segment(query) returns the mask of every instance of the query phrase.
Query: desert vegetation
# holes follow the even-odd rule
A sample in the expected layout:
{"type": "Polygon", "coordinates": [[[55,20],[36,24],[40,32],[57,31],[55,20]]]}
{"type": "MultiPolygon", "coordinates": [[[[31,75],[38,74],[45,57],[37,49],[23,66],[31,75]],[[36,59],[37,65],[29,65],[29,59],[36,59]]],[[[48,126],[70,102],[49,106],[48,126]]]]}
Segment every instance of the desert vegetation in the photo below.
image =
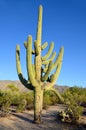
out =
{"type": "MultiPolygon", "coordinates": [[[[33,91],[25,92],[20,92],[18,88],[18,87],[13,84],[9,84],[7,87],[7,90],[1,90],[0,93],[0,108],[1,114],[0,116],[7,116],[10,112],[14,111],[15,112],[21,112],[27,109],[27,110],[34,109],[34,93],[33,91]]],[[[49,108],[49,104],[50,105],[58,104],[56,103],[60,100],[59,99],[55,94],[53,91],[46,91],[45,93],[44,91],[43,98],[44,96],[43,105],[44,107],[42,108],[47,109],[48,106],[49,108]]]]}
{"type": "MultiPolygon", "coordinates": [[[[52,105],[61,104],[65,105],[65,109],[62,111],[59,110],[59,114],[57,111],[57,115],[62,122],[73,123],[79,123],[79,121],[84,112],[86,112],[85,110],[86,108],[86,88],[83,88],[75,86],[73,87],[69,87],[60,95],[64,98],[64,102],[61,102],[61,101],[58,97],[53,91],[49,91],[49,90],[44,92],[43,97],[43,109],[45,109],[45,110],[51,106],[52,105]]],[[[32,91],[24,92],[20,92],[18,88],[18,87],[13,84],[10,84],[6,87],[9,89],[5,90],[1,90],[0,93],[0,117],[4,117],[8,116],[13,112],[18,113],[22,112],[26,110],[33,110],[34,108],[34,92],[32,91]]],[[[55,89],[56,91],[58,90],[56,89],[55,89]]]]}
{"type": "Polygon", "coordinates": [[[86,105],[86,88],[85,88],[74,86],[75,87],[68,88],[62,95],[64,99],[64,104],[66,105],[66,109],[65,110],[60,112],[59,115],[60,116],[62,121],[64,122],[68,122],[77,123],[79,121],[80,117],[83,113],[85,109],[86,105]]]}

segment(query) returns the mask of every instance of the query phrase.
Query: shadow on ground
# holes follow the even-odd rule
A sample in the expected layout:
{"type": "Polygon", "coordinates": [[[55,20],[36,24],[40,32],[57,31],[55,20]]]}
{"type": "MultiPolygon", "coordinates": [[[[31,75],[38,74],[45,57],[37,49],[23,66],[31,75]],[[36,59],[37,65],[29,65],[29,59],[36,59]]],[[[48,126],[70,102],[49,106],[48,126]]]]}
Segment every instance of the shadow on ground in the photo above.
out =
{"type": "Polygon", "coordinates": [[[0,130],[86,130],[86,127],[84,127],[80,125],[79,126],[77,125],[69,124],[60,122],[57,117],[57,106],[53,109],[49,109],[43,112],[42,119],[42,124],[34,124],[33,121],[33,112],[31,111],[26,111],[22,113],[18,113],[18,114],[13,113],[13,115],[8,118],[6,118],[0,119],[0,130]]]}

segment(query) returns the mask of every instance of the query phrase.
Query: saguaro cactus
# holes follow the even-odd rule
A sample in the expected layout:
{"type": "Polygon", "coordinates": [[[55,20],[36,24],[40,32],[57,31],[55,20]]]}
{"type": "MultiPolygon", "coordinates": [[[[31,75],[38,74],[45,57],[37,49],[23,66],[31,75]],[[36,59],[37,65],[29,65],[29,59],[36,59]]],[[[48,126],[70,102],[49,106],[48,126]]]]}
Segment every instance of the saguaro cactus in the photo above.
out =
{"type": "MultiPolygon", "coordinates": [[[[27,70],[28,80],[25,79],[22,73],[20,61],[20,47],[18,44],[16,47],[16,61],[17,71],[19,78],[23,85],[29,89],[34,90],[34,122],[36,123],[40,123],[41,121],[41,116],[43,104],[43,91],[46,90],[52,89],[55,93],[56,91],[52,88],[58,77],[61,69],[63,56],[64,49],[63,46],[60,50],[58,57],[57,57],[55,62],[53,62],[54,58],[55,58],[56,52],[53,52],[54,45],[53,41],[50,45],[50,47],[47,53],[43,56],[41,56],[41,51],[42,51],[47,47],[48,43],[46,41],[43,45],[41,40],[42,30],[42,7],[40,4],[39,8],[38,19],[37,33],[36,36],[36,40],[34,42],[34,50],[32,50],[32,37],[30,34],[27,39],[27,42],[24,43],[24,45],[26,49],[26,56],[27,70]],[[51,74],[51,72],[54,68],[55,69],[55,73],[53,74],[51,74]],[[34,55],[34,63],[32,63],[32,55],[34,55]]],[[[58,97],[62,100],[62,99],[59,93],[57,92],[58,97]]]]}

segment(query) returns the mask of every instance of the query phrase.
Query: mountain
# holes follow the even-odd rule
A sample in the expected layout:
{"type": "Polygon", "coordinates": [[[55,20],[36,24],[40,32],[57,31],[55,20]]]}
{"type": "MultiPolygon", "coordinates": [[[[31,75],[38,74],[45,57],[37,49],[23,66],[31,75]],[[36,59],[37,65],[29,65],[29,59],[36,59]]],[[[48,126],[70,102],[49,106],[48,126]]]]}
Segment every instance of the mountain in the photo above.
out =
{"type": "Polygon", "coordinates": [[[54,85],[55,88],[61,93],[62,93],[67,89],[70,87],[66,85],[63,86],[61,85],[54,85]]]}
{"type": "Polygon", "coordinates": [[[20,91],[28,91],[28,90],[25,86],[24,88],[24,84],[23,86],[19,80],[13,80],[15,81],[9,80],[0,80],[0,90],[5,90],[9,88],[7,86],[10,84],[12,84],[18,87],[20,91]]]}
{"type": "MultiPolygon", "coordinates": [[[[0,80],[0,90],[5,90],[9,88],[7,86],[10,84],[12,84],[18,87],[21,92],[29,91],[29,88],[28,90],[25,86],[24,88],[24,84],[23,86],[22,83],[18,80],[13,80],[15,81],[9,80],[0,80]]],[[[61,93],[63,93],[68,87],[69,86],[65,86],[55,85],[53,86],[61,93]]]]}

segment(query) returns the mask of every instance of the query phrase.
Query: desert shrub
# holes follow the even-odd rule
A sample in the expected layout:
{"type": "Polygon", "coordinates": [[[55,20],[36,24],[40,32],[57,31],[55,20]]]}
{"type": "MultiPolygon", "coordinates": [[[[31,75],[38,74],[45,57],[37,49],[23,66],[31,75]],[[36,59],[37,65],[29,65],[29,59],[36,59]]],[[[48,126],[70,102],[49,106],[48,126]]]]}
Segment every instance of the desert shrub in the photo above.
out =
{"type": "Polygon", "coordinates": [[[11,93],[19,92],[19,88],[13,84],[8,84],[7,87],[8,88],[13,92],[11,93]]]}
{"type": "Polygon", "coordinates": [[[30,91],[28,92],[19,92],[19,90],[15,85],[11,84],[9,85],[8,86],[8,87],[11,91],[13,96],[12,100],[12,104],[10,105],[15,106],[16,106],[16,112],[21,112],[26,109],[32,109],[33,108],[34,94],[34,93],[30,91]]]}
{"type": "Polygon", "coordinates": [[[81,88],[79,88],[75,86],[75,87],[67,89],[64,93],[63,95],[64,99],[64,103],[66,104],[67,108],[66,110],[58,114],[62,117],[63,122],[64,121],[69,121],[75,123],[78,121],[84,109],[83,108],[81,105],[84,99],[85,94],[84,96],[83,93],[83,89],[81,88]]]}
{"type": "Polygon", "coordinates": [[[19,97],[20,93],[16,86],[12,85],[14,84],[9,84],[7,87],[10,92],[12,95],[11,102],[11,106],[17,106],[19,101],[19,97]]]}
{"type": "Polygon", "coordinates": [[[73,96],[74,94],[74,98],[76,94],[76,98],[75,99],[78,105],[82,105],[82,106],[86,105],[86,88],[84,88],[75,86],[71,88],[70,87],[70,91],[73,96]]]}
{"type": "Polygon", "coordinates": [[[14,85],[13,84],[9,84],[7,87],[7,90],[5,91],[0,91],[0,107],[1,111],[8,112],[9,112],[9,109],[14,111],[17,112],[21,112],[27,108],[28,109],[29,109],[33,108],[33,104],[34,96],[33,92],[20,92],[18,88],[14,85]]]}
{"type": "Polygon", "coordinates": [[[16,110],[14,111],[19,112],[23,112],[21,111],[25,110],[27,102],[26,99],[26,93],[24,92],[20,92],[18,88],[19,87],[14,86],[16,85],[10,84],[7,86],[9,88],[11,92],[13,97],[12,96],[12,101],[11,105],[14,106],[16,106],[16,110]]]}
{"type": "MultiPolygon", "coordinates": [[[[18,88],[18,87],[13,84],[10,84],[7,86],[7,90],[5,91],[0,91],[0,108],[5,111],[9,111],[9,107],[11,111],[12,110],[16,112],[21,112],[26,109],[30,109],[29,110],[34,108],[34,93],[33,91],[25,92],[20,92],[18,88]]],[[[51,91],[48,91],[44,92],[44,97],[43,104],[44,108],[46,108],[50,105],[53,105],[57,103],[58,101],[58,97],[56,97],[56,95],[51,91]]]]}
{"type": "Polygon", "coordinates": [[[44,98],[43,101],[43,108],[46,109],[49,105],[53,104],[52,103],[50,99],[50,92],[49,91],[45,91],[43,97],[44,98]]]}
{"type": "Polygon", "coordinates": [[[21,112],[26,109],[26,105],[27,103],[26,99],[25,94],[24,92],[20,93],[16,93],[16,95],[14,95],[13,102],[12,101],[13,105],[17,106],[16,107],[16,112],[21,112]]]}
{"type": "Polygon", "coordinates": [[[26,106],[26,100],[24,99],[22,99],[20,103],[18,105],[16,109],[16,112],[21,112],[25,110],[26,106]]]}
{"type": "Polygon", "coordinates": [[[0,91],[0,108],[1,112],[0,116],[6,116],[9,112],[9,108],[11,105],[11,103],[12,95],[10,91],[0,91]]]}
{"type": "Polygon", "coordinates": [[[72,106],[68,106],[66,109],[66,110],[59,112],[59,116],[62,122],[68,122],[77,123],[79,119],[81,114],[82,114],[83,108],[84,107],[78,106],[70,105],[72,106]]]}
{"type": "Polygon", "coordinates": [[[45,108],[45,109],[50,105],[54,105],[59,102],[59,100],[57,96],[55,95],[53,91],[46,91],[45,90],[44,94],[43,98],[44,96],[43,104],[43,108],[45,108]]]}
{"type": "Polygon", "coordinates": [[[18,105],[20,101],[20,93],[16,93],[14,94],[13,95],[13,96],[11,105],[14,106],[18,106],[18,105]]]}
{"type": "Polygon", "coordinates": [[[59,99],[53,91],[50,91],[50,97],[51,105],[55,105],[55,104],[59,103],[59,99]]]}
{"type": "Polygon", "coordinates": [[[26,108],[29,110],[34,108],[34,92],[32,91],[28,92],[26,94],[26,99],[27,103],[26,108]]]}
{"type": "Polygon", "coordinates": [[[16,106],[16,104],[17,106],[20,100],[19,97],[20,99],[20,93],[18,87],[17,87],[13,84],[9,84],[7,87],[12,95],[11,104],[12,105],[16,106]]]}
{"type": "Polygon", "coordinates": [[[74,101],[78,104],[76,105],[80,105],[78,106],[82,105],[86,103],[86,88],[82,88],[75,86],[73,87],[72,87],[66,90],[63,94],[64,100],[66,101],[71,99],[69,98],[73,98],[70,100],[76,100],[74,101]]]}
{"type": "Polygon", "coordinates": [[[33,106],[34,96],[33,92],[23,92],[21,93],[16,93],[13,98],[13,102],[12,100],[13,105],[17,107],[16,110],[16,112],[21,112],[26,109],[33,109],[33,106]]]}

